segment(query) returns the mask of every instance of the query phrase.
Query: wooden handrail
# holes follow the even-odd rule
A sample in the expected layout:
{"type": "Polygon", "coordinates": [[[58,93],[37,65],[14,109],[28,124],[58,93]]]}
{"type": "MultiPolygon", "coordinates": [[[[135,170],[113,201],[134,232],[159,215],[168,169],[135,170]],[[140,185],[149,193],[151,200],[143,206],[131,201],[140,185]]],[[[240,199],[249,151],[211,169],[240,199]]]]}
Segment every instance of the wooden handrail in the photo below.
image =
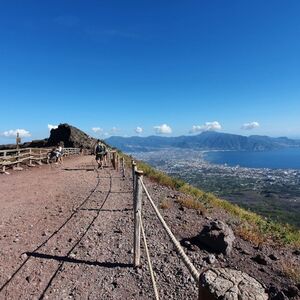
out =
{"type": "MultiPolygon", "coordinates": [[[[12,165],[16,165],[18,169],[22,169],[20,166],[21,163],[29,163],[29,166],[35,166],[32,164],[32,160],[39,161],[40,164],[42,160],[47,159],[47,154],[52,150],[49,148],[23,148],[19,149],[0,150],[0,168],[1,166],[0,173],[6,173],[6,167],[12,165]]],[[[80,148],[64,148],[63,152],[65,156],[80,154],[80,148]]]]}

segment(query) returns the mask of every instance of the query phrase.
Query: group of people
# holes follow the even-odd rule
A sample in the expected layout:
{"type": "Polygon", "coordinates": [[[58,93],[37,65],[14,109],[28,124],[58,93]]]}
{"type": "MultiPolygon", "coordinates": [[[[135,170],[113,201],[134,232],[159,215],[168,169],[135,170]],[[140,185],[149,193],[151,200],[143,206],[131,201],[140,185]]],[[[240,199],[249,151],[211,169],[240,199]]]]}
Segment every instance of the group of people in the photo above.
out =
{"type": "Polygon", "coordinates": [[[63,156],[64,152],[63,149],[64,145],[62,141],[61,143],[58,143],[56,147],[54,147],[48,155],[48,159],[49,161],[54,160],[58,165],[58,163],[62,164],[63,162],[63,156]]]}
{"type": "MultiPolygon", "coordinates": [[[[95,156],[96,161],[98,165],[98,168],[102,168],[107,165],[107,157],[108,153],[107,148],[105,144],[99,140],[97,140],[97,143],[94,150],[95,156]]],[[[63,142],[57,144],[57,147],[53,148],[48,154],[48,158],[49,162],[54,160],[56,164],[57,163],[63,163],[63,156],[64,152],[63,149],[64,145],[63,142]]]]}

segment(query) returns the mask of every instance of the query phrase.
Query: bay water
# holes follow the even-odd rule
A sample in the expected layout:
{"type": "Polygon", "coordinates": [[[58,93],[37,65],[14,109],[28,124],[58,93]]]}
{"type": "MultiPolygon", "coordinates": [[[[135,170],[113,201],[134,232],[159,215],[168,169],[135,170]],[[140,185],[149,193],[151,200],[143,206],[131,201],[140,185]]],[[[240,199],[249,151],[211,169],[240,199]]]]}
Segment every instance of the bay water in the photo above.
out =
{"type": "Polygon", "coordinates": [[[229,166],[236,166],[252,168],[259,168],[282,169],[300,169],[300,148],[288,148],[284,149],[268,151],[257,152],[243,151],[210,151],[204,153],[204,159],[209,162],[217,164],[226,164],[229,166]]]}

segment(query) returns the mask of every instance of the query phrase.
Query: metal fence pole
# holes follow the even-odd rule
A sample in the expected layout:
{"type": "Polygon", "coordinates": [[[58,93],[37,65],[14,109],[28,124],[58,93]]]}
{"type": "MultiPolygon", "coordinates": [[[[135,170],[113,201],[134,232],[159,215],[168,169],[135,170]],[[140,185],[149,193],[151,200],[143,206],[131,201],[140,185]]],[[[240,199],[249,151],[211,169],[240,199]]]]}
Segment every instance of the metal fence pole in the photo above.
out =
{"type": "Polygon", "coordinates": [[[141,229],[140,218],[142,207],[142,185],[141,181],[143,176],[143,172],[141,171],[136,170],[135,172],[136,180],[134,203],[134,266],[137,267],[140,265],[140,258],[141,250],[140,252],[141,233],[141,229]]]}

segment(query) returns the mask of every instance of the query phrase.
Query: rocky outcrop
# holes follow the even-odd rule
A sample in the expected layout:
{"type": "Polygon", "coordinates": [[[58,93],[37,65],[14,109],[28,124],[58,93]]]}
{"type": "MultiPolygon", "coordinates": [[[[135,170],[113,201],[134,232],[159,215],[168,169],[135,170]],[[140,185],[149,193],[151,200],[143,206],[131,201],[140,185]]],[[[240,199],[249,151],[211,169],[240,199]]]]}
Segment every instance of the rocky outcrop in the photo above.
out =
{"type": "Polygon", "coordinates": [[[203,245],[207,248],[217,253],[222,253],[228,256],[231,252],[235,238],[234,234],[231,228],[227,225],[219,220],[215,220],[204,226],[203,230],[194,239],[199,246],[203,245]]]}
{"type": "MultiPolygon", "coordinates": [[[[52,147],[57,146],[58,143],[63,142],[65,147],[70,147],[90,149],[94,149],[96,143],[96,139],[88,135],[81,130],[75,127],[68,124],[60,124],[58,128],[50,130],[50,137],[47,139],[38,140],[34,140],[30,142],[26,142],[19,145],[22,148],[35,148],[52,147]]],[[[16,149],[16,144],[9,144],[5,145],[0,145],[0,150],[12,149],[16,149]]]]}
{"type": "Polygon", "coordinates": [[[268,296],[263,286],[256,280],[247,274],[243,272],[226,268],[212,268],[202,273],[200,277],[200,283],[203,288],[201,292],[202,292],[202,299],[207,299],[211,300],[215,299],[224,300],[237,300],[241,299],[246,300],[267,300],[268,296]]]}
{"type": "Polygon", "coordinates": [[[74,147],[78,148],[81,147],[90,149],[94,147],[96,140],[77,128],[68,124],[60,124],[57,129],[52,129],[47,144],[48,147],[55,146],[59,143],[62,142],[64,143],[64,147],[74,147]]]}

